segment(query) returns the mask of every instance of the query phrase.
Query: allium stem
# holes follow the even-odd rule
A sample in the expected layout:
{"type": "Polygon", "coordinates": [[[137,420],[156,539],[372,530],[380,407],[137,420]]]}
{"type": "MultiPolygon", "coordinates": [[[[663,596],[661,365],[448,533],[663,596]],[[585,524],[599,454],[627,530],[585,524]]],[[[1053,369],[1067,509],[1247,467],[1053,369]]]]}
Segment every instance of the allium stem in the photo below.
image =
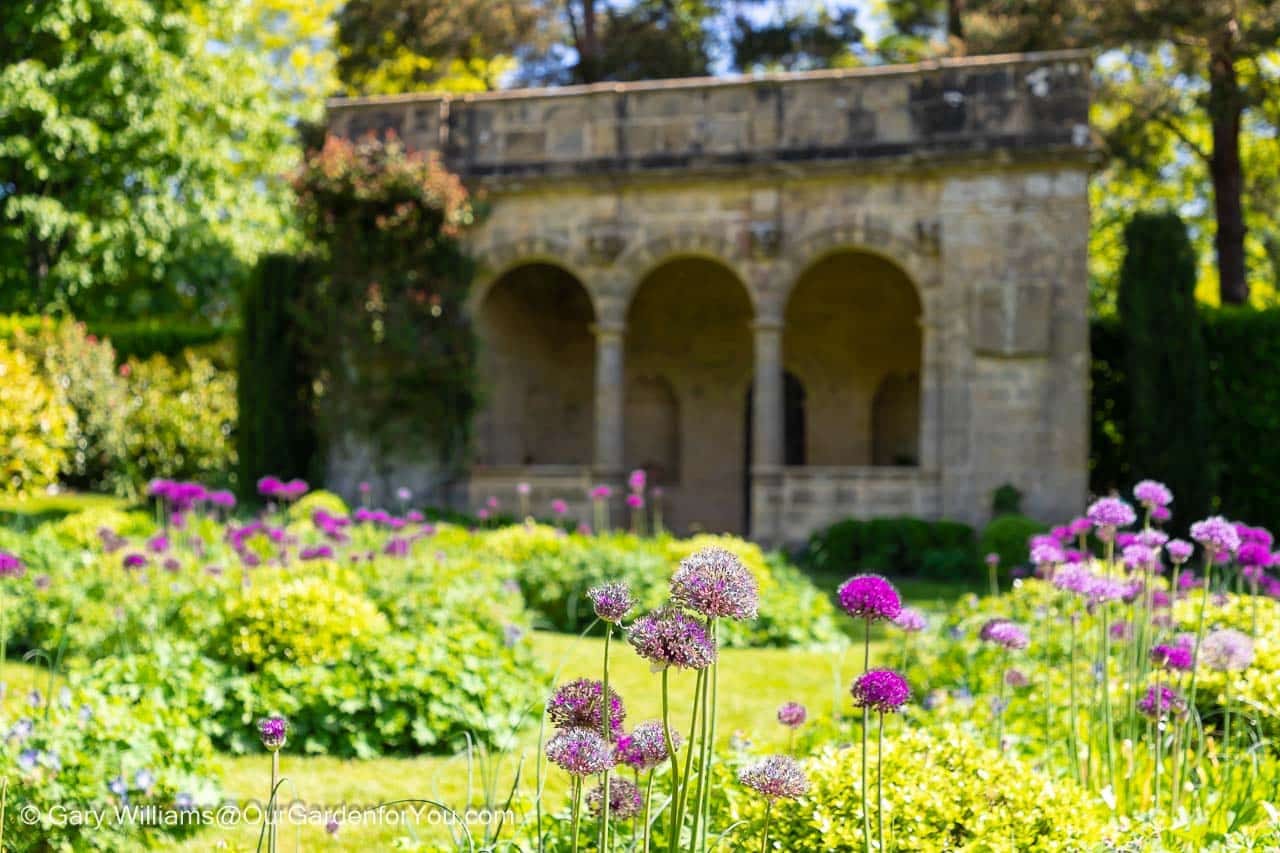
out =
{"type": "Polygon", "coordinates": [[[1077,782],[1083,784],[1083,779],[1081,772],[1078,739],[1077,699],[1076,684],[1077,656],[1076,623],[1076,615],[1073,611],[1069,616],[1070,631],[1069,636],[1069,657],[1070,661],[1068,674],[1069,682],[1069,746],[1074,774],[1077,782]]]}
{"type": "Polygon", "coordinates": [[[999,686],[996,710],[996,747],[998,752],[1004,753],[1003,734],[1003,726],[1006,697],[1008,662],[1008,652],[1007,648],[1002,651],[1001,667],[998,674],[999,680],[999,686]]]}
{"type": "MultiPolygon", "coordinates": [[[[1163,757],[1164,719],[1162,709],[1158,708],[1155,720],[1155,750],[1156,758],[1154,776],[1154,813],[1157,825],[1160,809],[1160,783],[1163,770],[1163,757]]],[[[1159,697],[1163,696],[1160,671],[1157,667],[1155,683],[1155,695],[1159,697]]]]}
{"type": "Polygon", "coordinates": [[[768,847],[768,833],[773,799],[771,797],[766,799],[766,805],[763,822],[761,850],[761,853],[767,853],[768,847]]]}
{"type": "Polygon", "coordinates": [[[992,597],[999,597],[998,569],[998,564],[994,561],[987,561],[990,589],[992,597]]]}
{"type": "Polygon", "coordinates": [[[692,779],[695,735],[699,718],[699,706],[706,684],[706,669],[700,669],[697,675],[691,710],[690,722],[682,784],[673,822],[672,850],[677,850],[688,802],[689,787],[692,779]]]}
{"type": "MultiPolygon", "coordinates": [[[[610,695],[609,688],[609,654],[612,625],[610,621],[605,621],[605,638],[604,642],[601,705],[601,715],[604,740],[608,744],[612,744],[610,695]]],[[[610,771],[607,767],[603,773],[600,839],[600,850],[606,852],[609,848],[610,778],[610,771]]]]}
{"type": "Polygon", "coordinates": [[[6,683],[4,679],[4,670],[7,657],[7,612],[4,591],[0,586],[0,702],[2,702],[6,689],[6,683]]]}
{"type": "Polygon", "coordinates": [[[883,811],[884,800],[883,795],[883,752],[884,714],[882,711],[879,715],[879,722],[877,744],[877,825],[879,845],[879,851],[886,851],[885,841],[883,811]]]}
{"type": "Polygon", "coordinates": [[[1102,649],[1101,655],[1102,677],[1102,710],[1105,745],[1105,753],[1107,765],[1107,783],[1114,793],[1115,787],[1114,732],[1112,716],[1110,689],[1110,633],[1109,629],[1110,615],[1110,602],[1104,602],[1102,606],[1102,619],[1100,625],[1102,649]]]}
{"type": "MultiPolygon", "coordinates": [[[[710,712],[708,716],[709,731],[706,752],[706,762],[707,784],[704,790],[702,800],[702,837],[701,850],[706,853],[709,831],[711,784],[712,780],[711,772],[715,759],[715,752],[718,710],[718,660],[711,666],[710,685],[710,712]]],[[[711,626],[711,638],[714,643],[717,638],[716,623],[713,619],[711,626]]]]}
{"type": "Polygon", "coordinates": [[[650,840],[652,791],[655,769],[651,768],[648,772],[645,786],[644,805],[644,821],[642,839],[642,847],[643,853],[648,853],[650,840]]]}
{"type": "Polygon", "coordinates": [[[279,750],[272,750],[271,755],[270,790],[267,813],[268,827],[268,853],[275,853],[277,846],[277,817],[276,794],[277,782],[279,775],[279,750]]]}
{"type": "Polygon", "coordinates": [[[579,829],[581,809],[581,799],[582,777],[575,775],[571,785],[571,795],[572,799],[571,814],[572,852],[577,853],[579,846],[579,829]]]}
{"type": "Polygon", "coordinates": [[[676,850],[679,831],[676,810],[680,795],[680,775],[676,751],[670,725],[669,690],[669,667],[664,667],[662,673],[662,713],[664,734],[668,751],[671,771],[671,797],[669,805],[671,810],[670,818],[671,826],[669,833],[669,850],[676,850]]]}
{"type": "Polygon", "coordinates": [[[862,747],[861,779],[863,822],[864,848],[867,852],[871,850],[871,842],[870,819],[868,797],[868,744],[867,731],[869,727],[869,706],[863,704],[863,719],[861,743],[862,747]]]}

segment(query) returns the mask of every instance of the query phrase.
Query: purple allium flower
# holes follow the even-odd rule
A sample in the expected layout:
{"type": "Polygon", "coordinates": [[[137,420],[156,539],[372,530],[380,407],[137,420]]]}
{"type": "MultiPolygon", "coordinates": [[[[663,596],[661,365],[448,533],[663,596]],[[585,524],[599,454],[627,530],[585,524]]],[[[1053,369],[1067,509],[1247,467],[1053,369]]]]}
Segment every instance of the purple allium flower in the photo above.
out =
{"type": "Polygon", "coordinates": [[[984,561],[988,567],[993,568],[997,567],[1000,562],[1000,554],[993,552],[986,554],[984,561]]]}
{"type": "Polygon", "coordinates": [[[411,543],[407,539],[400,537],[393,537],[388,539],[383,549],[383,554],[390,556],[401,557],[407,557],[411,552],[411,543]]]}
{"type": "Polygon", "coordinates": [[[169,547],[169,539],[167,535],[162,532],[157,534],[147,541],[147,548],[152,552],[158,554],[167,551],[169,547]]]}
{"type": "Polygon", "coordinates": [[[1005,671],[1004,680],[1007,685],[1012,688],[1018,689],[1026,687],[1030,683],[1028,677],[1020,670],[1016,668],[1010,668],[1005,671]]]}
{"type": "Polygon", "coordinates": [[[272,476],[264,476],[257,481],[257,487],[259,494],[265,497],[272,498],[278,497],[285,484],[279,478],[272,476]]]}
{"type": "Polygon", "coordinates": [[[1042,541],[1035,544],[1030,551],[1031,562],[1037,566],[1055,565],[1065,562],[1065,554],[1061,547],[1055,542],[1046,542],[1042,541]]]}
{"type": "Polygon", "coordinates": [[[334,555],[333,549],[327,545],[319,545],[302,548],[299,553],[299,558],[303,561],[309,561],[321,559],[332,559],[334,555]]]}
{"type": "Polygon", "coordinates": [[[1237,562],[1244,567],[1264,569],[1272,565],[1272,557],[1269,545],[1258,541],[1242,540],[1237,553],[1237,562]]]}
{"type": "Polygon", "coordinates": [[[1009,620],[997,618],[990,620],[983,625],[979,634],[981,640],[995,644],[1011,650],[1023,650],[1030,644],[1027,634],[1021,627],[1009,620]]]}
{"type": "Polygon", "coordinates": [[[409,488],[401,486],[396,491],[396,496],[399,501],[406,503],[412,499],[412,492],[409,488]]]}
{"type": "Polygon", "coordinates": [[[1132,571],[1148,571],[1157,569],[1159,565],[1159,555],[1157,550],[1144,544],[1135,543],[1124,548],[1122,558],[1126,567],[1132,571]]]}
{"type": "Polygon", "coordinates": [[[1177,641],[1173,643],[1157,644],[1150,650],[1150,659],[1156,666],[1173,671],[1190,671],[1193,666],[1193,648],[1185,642],[1177,641]]]}
{"type": "Polygon", "coordinates": [[[635,619],[628,631],[628,640],[639,655],[659,667],[674,666],[689,669],[703,669],[716,662],[717,650],[705,627],[697,620],[675,608],[667,606],[635,619]]]}
{"type": "Polygon", "coordinates": [[[610,623],[620,623],[635,605],[634,599],[628,584],[623,581],[615,581],[598,585],[588,590],[587,595],[592,602],[595,614],[601,619],[610,623]]]}
{"type": "Polygon", "coordinates": [[[1121,499],[1109,497],[1097,500],[1089,506],[1086,514],[1092,525],[1100,531],[1107,528],[1113,535],[1116,528],[1126,527],[1134,523],[1136,515],[1132,507],[1121,499]]]}
{"type": "Polygon", "coordinates": [[[1157,506],[1151,510],[1151,521],[1158,523],[1163,523],[1169,521],[1172,517],[1171,511],[1165,506],[1157,506]]]}
{"type": "Polygon", "coordinates": [[[236,499],[233,493],[227,490],[217,490],[209,493],[208,499],[211,504],[219,508],[228,509],[234,508],[236,504],[236,499]]]}
{"type": "Polygon", "coordinates": [[[1138,703],[1138,711],[1151,718],[1162,718],[1167,714],[1171,713],[1175,716],[1179,716],[1187,710],[1186,700],[1179,694],[1171,688],[1165,685],[1151,685],[1142,699],[1138,703]]]}
{"type": "Polygon", "coordinates": [[[592,500],[606,500],[612,495],[612,489],[606,485],[598,485],[590,490],[589,495],[592,500]]]}
{"type": "Polygon", "coordinates": [[[740,620],[755,619],[758,611],[759,594],[756,579],[735,554],[722,548],[706,547],[682,560],[670,583],[672,601],[709,618],[725,617],[740,620]]]}
{"type": "Polygon", "coordinates": [[[367,482],[363,481],[358,484],[358,491],[363,495],[368,495],[371,490],[371,485],[367,482]]]}
{"type": "Polygon", "coordinates": [[[341,827],[340,823],[336,817],[330,817],[326,822],[324,827],[327,834],[331,837],[337,837],[341,827]]]}
{"type": "Polygon", "coordinates": [[[1073,537],[1077,537],[1088,535],[1091,531],[1093,527],[1093,522],[1088,516],[1081,516],[1072,520],[1068,525],[1068,531],[1073,537]]]}
{"type": "Polygon", "coordinates": [[[777,714],[778,722],[784,726],[794,729],[803,725],[807,718],[807,711],[804,705],[796,702],[788,702],[779,707],[777,714]]]}
{"type": "Polygon", "coordinates": [[[911,607],[903,607],[897,616],[892,620],[894,625],[904,631],[911,633],[923,631],[928,626],[928,621],[925,615],[921,610],[911,607]]]}
{"type": "Polygon", "coordinates": [[[146,566],[148,561],[144,555],[139,553],[129,553],[123,558],[122,563],[126,569],[139,568],[146,566]]]}
{"type": "Polygon", "coordinates": [[[560,516],[567,514],[568,510],[568,503],[562,499],[555,499],[551,501],[551,509],[555,515],[560,516]]]}
{"type": "Polygon", "coordinates": [[[6,551],[0,551],[0,578],[17,578],[22,576],[25,572],[24,565],[21,559],[16,555],[6,551]]]}
{"type": "Polygon", "coordinates": [[[1220,671],[1243,671],[1251,665],[1254,655],[1254,642],[1248,635],[1233,629],[1220,629],[1210,633],[1205,637],[1201,647],[1202,660],[1209,668],[1220,671]]]}
{"type": "Polygon", "coordinates": [[[1124,620],[1113,622],[1109,628],[1110,637],[1114,640],[1122,642],[1129,640],[1132,635],[1132,626],[1128,621],[1124,620]]]}
{"type": "Polygon", "coordinates": [[[856,618],[863,618],[869,621],[891,620],[898,616],[902,609],[901,600],[896,590],[888,580],[881,576],[873,574],[865,574],[852,577],[839,588],[838,599],[841,606],[848,614],[856,618]]]}
{"type": "MultiPolygon", "coordinates": [[[[666,761],[670,756],[662,723],[655,720],[639,723],[633,731],[618,738],[615,745],[616,761],[640,771],[652,769],[666,761]]],[[[682,736],[673,729],[671,733],[673,746],[677,750],[682,746],[682,736]]]]}
{"type": "Polygon", "coordinates": [[[644,507],[644,497],[639,494],[632,493],[627,495],[625,501],[627,506],[631,509],[640,509],[644,507]]]}
{"type": "Polygon", "coordinates": [[[1166,485],[1150,479],[1141,481],[1135,485],[1133,493],[1136,500],[1150,510],[1158,506],[1166,506],[1172,502],[1174,496],[1166,485]]]}
{"type": "MultiPolygon", "coordinates": [[[[626,820],[636,817],[643,810],[643,798],[639,789],[633,782],[625,778],[618,777],[610,780],[609,799],[609,810],[611,819],[626,820]]],[[[602,785],[598,785],[587,794],[587,808],[593,816],[599,816],[602,811],[604,798],[602,785]]]]}
{"type": "Polygon", "coordinates": [[[809,784],[805,773],[799,762],[787,755],[774,755],[742,769],[739,774],[739,782],[770,800],[799,798],[808,792],[809,784]]]}
{"type": "Polygon", "coordinates": [[[287,720],[278,714],[260,719],[257,725],[258,731],[264,747],[271,752],[275,752],[281,749],[286,743],[289,726],[287,720]]]}
{"type": "MultiPolygon", "coordinates": [[[[603,685],[601,681],[585,678],[579,678],[559,686],[547,702],[547,713],[553,725],[559,729],[565,729],[583,727],[601,730],[603,726],[601,711],[603,685]]],[[[621,698],[611,686],[609,692],[610,733],[621,733],[625,716],[625,709],[621,698]]]]}
{"type": "Polygon", "coordinates": [[[613,764],[612,749],[597,730],[586,728],[571,728],[558,731],[547,743],[546,754],[550,761],[575,776],[589,776],[603,772],[613,764]]]}
{"type": "Polygon", "coordinates": [[[1192,555],[1194,548],[1190,543],[1180,539],[1172,539],[1165,544],[1165,549],[1172,562],[1179,565],[1185,563],[1192,555]]]}
{"type": "Polygon", "coordinates": [[[1214,516],[1195,523],[1191,527],[1191,538],[1198,542],[1216,558],[1223,555],[1229,555],[1235,552],[1240,544],[1240,539],[1234,525],[1221,516],[1214,516]]]}
{"type": "Polygon", "coordinates": [[[904,677],[892,669],[872,669],[864,673],[853,682],[851,690],[855,705],[883,713],[893,713],[910,699],[910,689],[904,677]]]}
{"type": "Polygon", "coordinates": [[[628,478],[628,486],[632,492],[640,493],[644,491],[647,481],[646,472],[642,469],[636,469],[631,472],[628,478]]]}

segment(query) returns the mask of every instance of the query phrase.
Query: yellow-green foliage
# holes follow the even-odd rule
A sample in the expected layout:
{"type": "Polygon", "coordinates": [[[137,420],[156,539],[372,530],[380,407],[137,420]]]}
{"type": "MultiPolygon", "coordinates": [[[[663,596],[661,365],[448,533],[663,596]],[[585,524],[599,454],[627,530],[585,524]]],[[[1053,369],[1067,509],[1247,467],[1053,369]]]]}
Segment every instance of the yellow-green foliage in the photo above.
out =
{"type": "Polygon", "coordinates": [[[124,511],[112,508],[95,508],[71,514],[49,525],[50,532],[63,545],[74,548],[87,549],[99,545],[101,540],[99,531],[105,529],[125,537],[142,537],[152,532],[155,526],[154,521],[145,513],[124,511]]]}
{"type": "Polygon", "coordinates": [[[309,493],[295,503],[289,508],[288,517],[291,522],[309,520],[317,510],[322,510],[336,517],[349,515],[349,508],[343,499],[335,493],[326,490],[318,489],[309,493]]]}
{"type": "MultiPolygon", "coordinates": [[[[1205,615],[1206,634],[1218,628],[1232,628],[1254,637],[1254,660],[1249,668],[1241,672],[1225,673],[1202,667],[1199,675],[1197,704],[1204,710],[1211,705],[1220,705],[1225,701],[1227,678],[1231,679],[1230,694],[1234,713],[1242,713],[1256,719],[1266,734],[1273,737],[1280,734],[1280,602],[1267,597],[1240,596],[1229,594],[1222,596],[1210,595],[1205,615]],[[1257,633],[1253,634],[1252,627],[1256,617],[1257,633]]],[[[1174,616],[1183,631],[1194,632],[1198,621],[1202,594],[1197,590],[1175,603],[1174,616]]]]}
{"type": "MultiPolygon", "coordinates": [[[[1032,851],[1083,851],[1098,845],[1106,833],[1106,815],[1100,802],[1090,799],[1075,783],[1051,777],[977,742],[965,729],[948,725],[934,730],[910,729],[884,742],[885,835],[888,849],[902,853],[944,851],[989,851],[993,853],[1032,851]]],[[[829,746],[805,763],[812,786],[809,795],[795,802],[782,801],[771,810],[770,841],[774,848],[790,851],[863,851],[863,805],[860,788],[861,749],[856,746],[829,746]]],[[[746,791],[734,797],[730,818],[748,821],[734,833],[739,848],[758,846],[765,802],[746,791]]],[[[875,769],[870,775],[873,840],[875,832],[875,769]]]]}
{"type": "Polygon", "coordinates": [[[222,649],[210,649],[214,656],[258,667],[269,661],[284,660],[303,665],[328,665],[347,659],[356,648],[367,648],[390,630],[386,617],[364,596],[347,591],[333,579],[310,575],[289,579],[256,579],[247,591],[234,596],[227,602],[222,649]]]}
{"type": "Polygon", "coordinates": [[[51,385],[38,374],[36,364],[20,352],[0,343],[0,444],[3,454],[0,458],[0,493],[25,494],[56,481],[58,474],[70,464],[69,430],[74,421],[74,414],[51,385]]]}

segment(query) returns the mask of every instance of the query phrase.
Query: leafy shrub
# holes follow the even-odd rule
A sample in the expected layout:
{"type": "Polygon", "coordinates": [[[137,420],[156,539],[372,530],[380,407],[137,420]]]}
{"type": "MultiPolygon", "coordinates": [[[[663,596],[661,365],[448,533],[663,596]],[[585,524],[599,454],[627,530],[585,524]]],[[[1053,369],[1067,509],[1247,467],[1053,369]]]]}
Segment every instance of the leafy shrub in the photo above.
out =
{"type": "MultiPolygon", "coordinates": [[[[1090,849],[1102,842],[1109,817],[1101,804],[1068,780],[1055,778],[979,743],[963,727],[945,726],[936,731],[912,728],[884,742],[885,836],[890,848],[898,851],[985,850],[1018,851],[1074,851],[1090,849]]],[[[858,785],[850,782],[859,778],[861,750],[829,746],[805,763],[813,789],[798,801],[781,801],[773,808],[769,831],[771,844],[788,851],[854,851],[863,849],[862,824],[864,806],[858,785]]],[[[741,819],[748,823],[734,832],[737,839],[760,838],[764,807],[763,799],[739,791],[725,824],[741,819]]]]}
{"type": "Polygon", "coordinates": [[[84,324],[68,320],[56,323],[47,319],[31,332],[19,331],[12,342],[39,365],[43,374],[75,414],[67,432],[72,454],[62,479],[74,486],[109,491],[122,491],[127,484],[124,474],[125,441],[126,382],[116,369],[116,355],[110,344],[88,333],[84,324]]]}
{"type": "Polygon", "coordinates": [[[188,353],[179,360],[169,361],[157,355],[146,361],[131,360],[127,364],[131,395],[126,422],[128,434],[127,447],[131,474],[135,483],[142,483],[157,477],[198,480],[208,483],[222,483],[235,465],[235,449],[232,434],[236,419],[235,380],[233,375],[217,370],[210,361],[188,353]]]}
{"type": "Polygon", "coordinates": [[[1011,514],[999,516],[991,520],[983,530],[979,544],[979,550],[983,555],[994,553],[999,555],[1002,571],[1007,572],[1014,567],[1027,564],[1029,557],[1028,539],[1032,536],[1045,531],[1047,527],[1041,523],[1024,516],[1011,514]]]}
{"type": "Polygon", "coordinates": [[[0,343],[0,447],[4,447],[4,455],[0,459],[0,493],[25,494],[55,482],[59,473],[70,465],[70,433],[76,416],[60,395],[38,372],[38,365],[21,352],[0,343]]]}
{"type": "Polygon", "coordinates": [[[981,565],[972,528],[964,524],[946,520],[933,522],[914,518],[903,517],[871,520],[846,519],[813,534],[800,558],[803,567],[819,575],[846,576],[865,571],[872,571],[898,576],[910,576],[950,580],[977,577],[981,565]]]}
{"type": "Polygon", "coordinates": [[[992,497],[992,510],[993,516],[997,516],[1009,514],[1019,514],[1021,510],[1022,493],[1014,485],[1006,483],[994,490],[992,497]]]}
{"type": "Polygon", "coordinates": [[[369,599],[345,590],[330,578],[310,576],[254,583],[241,594],[232,596],[226,603],[220,634],[207,648],[211,656],[258,670],[274,660],[302,666],[329,666],[348,659],[379,641],[390,630],[386,618],[369,599]]]}

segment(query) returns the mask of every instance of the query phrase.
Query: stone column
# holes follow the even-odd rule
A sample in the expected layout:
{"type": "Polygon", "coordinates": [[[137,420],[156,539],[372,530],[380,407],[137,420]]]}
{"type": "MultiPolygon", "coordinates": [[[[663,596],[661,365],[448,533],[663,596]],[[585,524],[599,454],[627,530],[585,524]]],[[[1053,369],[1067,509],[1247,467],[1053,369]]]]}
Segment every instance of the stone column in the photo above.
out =
{"type": "Polygon", "coordinates": [[[779,544],[783,537],[781,521],[783,468],[785,460],[784,373],[782,346],[783,324],[780,319],[760,319],[754,326],[755,375],[753,393],[753,437],[751,483],[751,536],[758,541],[771,545],[779,544]]]}
{"type": "Polygon", "coordinates": [[[591,327],[596,340],[595,381],[595,433],[594,466],[598,477],[609,478],[620,477],[623,471],[624,387],[624,353],[625,325],[621,323],[601,323],[591,327]]]}

